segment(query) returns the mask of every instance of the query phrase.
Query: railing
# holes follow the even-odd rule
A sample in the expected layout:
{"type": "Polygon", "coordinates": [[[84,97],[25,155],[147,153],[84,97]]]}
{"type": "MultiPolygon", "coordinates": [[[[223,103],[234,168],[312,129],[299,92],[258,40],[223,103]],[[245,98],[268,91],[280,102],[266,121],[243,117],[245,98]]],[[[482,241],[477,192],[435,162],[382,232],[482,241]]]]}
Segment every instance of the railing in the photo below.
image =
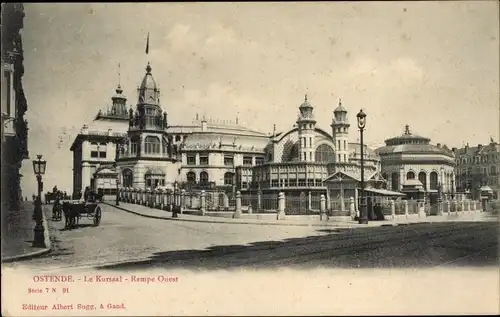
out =
{"type": "MultiPolygon", "coordinates": [[[[184,210],[199,210],[203,213],[210,211],[232,211],[236,213],[274,213],[286,215],[319,215],[323,213],[332,216],[352,216],[355,212],[354,198],[345,199],[343,202],[339,200],[331,200],[327,206],[325,195],[311,195],[286,196],[282,193],[248,193],[242,194],[238,191],[234,194],[222,191],[206,192],[188,192],[179,189],[173,190],[160,190],[121,188],[119,192],[119,201],[147,206],[159,209],[170,210],[174,207],[184,210]],[[314,210],[313,206],[319,208],[314,210]]],[[[377,203],[381,207],[383,215],[420,215],[425,211],[425,215],[431,215],[448,214],[481,211],[483,207],[481,201],[461,200],[445,201],[433,204],[425,204],[421,201],[403,200],[383,201],[377,203]]],[[[500,209],[499,202],[487,204],[487,209],[500,209]]]]}
{"type": "Polygon", "coordinates": [[[329,209],[327,206],[329,216],[349,216],[351,211],[350,210],[350,200],[348,199],[343,200],[345,201],[339,200],[330,200],[329,209]]]}

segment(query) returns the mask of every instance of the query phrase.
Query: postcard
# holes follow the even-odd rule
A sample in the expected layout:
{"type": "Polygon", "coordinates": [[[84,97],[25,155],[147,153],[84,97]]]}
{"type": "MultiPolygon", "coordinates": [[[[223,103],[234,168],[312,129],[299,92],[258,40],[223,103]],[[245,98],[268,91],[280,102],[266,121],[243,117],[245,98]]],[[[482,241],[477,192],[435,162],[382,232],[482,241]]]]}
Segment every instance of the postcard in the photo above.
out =
{"type": "Polygon", "coordinates": [[[82,316],[343,315],[500,314],[499,251],[500,170],[499,5],[497,1],[385,2],[67,3],[6,3],[2,5],[2,211],[2,316],[82,316]]]}

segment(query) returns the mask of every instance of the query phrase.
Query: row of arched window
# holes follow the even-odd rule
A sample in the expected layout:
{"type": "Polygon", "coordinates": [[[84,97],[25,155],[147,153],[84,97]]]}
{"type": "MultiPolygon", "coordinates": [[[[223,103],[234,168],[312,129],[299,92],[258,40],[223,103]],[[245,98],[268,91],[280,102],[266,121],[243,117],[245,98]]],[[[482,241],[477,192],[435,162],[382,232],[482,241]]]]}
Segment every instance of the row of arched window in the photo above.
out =
{"type": "MultiPolygon", "coordinates": [[[[429,186],[430,190],[438,190],[438,172],[433,171],[429,174],[430,182],[429,186]]],[[[391,174],[391,178],[392,190],[399,191],[400,184],[399,173],[395,172],[391,174]]],[[[422,184],[425,190],[427,188],[427,172],[420,172],[418,175],[418,179],[422,184]]],[[[413,171],[409,171],[406,175],[406,180],[416,179],[416,175],[413,171]]],[[[383,177],[387,180],[387,175],[383,172],[383,177]]]]}
{"type": "MultiPolygon", "coordinates": [[[[123,187],[133,187],[133,173],[131,169],[126,169],[122,171],[123,187]]],[[[234,185],[234,175],[236,174],[227,171],[224,175],[224,185],[234,185]]],[[[199,177],[199,184],[209,184],[209,175],[206,171],[201,171],[199,177]]],[[[191,171],[186,174],[187,182],[193,184],[197,182],[196,173],[191,171]]],[[[146,182],[150,181],[149,184],[150,186],[154,183],[157,185],[164,185],[164,180],[154,179],[154,181],[159,180],[159,182],[154,182],[152,178],[150,179],[146,179],[146,182]]]]}
{"type": "MultiPolygon", "coordinates": [[[[144,152],[147,154],[160,154],[162,153],[161,144],[159,137],[153,136],[147,136],[144,141],[144,152]]],[[[136,138],[131,140],[130,145],[130,153],[133,157],[134,156],[136,155],[139,147],[138,146],[139,140],[140,139],[136,138]]],[[[167,153],[167,149],[168,143],[166,139],[163,139],[163,153],[167,153]]]]}

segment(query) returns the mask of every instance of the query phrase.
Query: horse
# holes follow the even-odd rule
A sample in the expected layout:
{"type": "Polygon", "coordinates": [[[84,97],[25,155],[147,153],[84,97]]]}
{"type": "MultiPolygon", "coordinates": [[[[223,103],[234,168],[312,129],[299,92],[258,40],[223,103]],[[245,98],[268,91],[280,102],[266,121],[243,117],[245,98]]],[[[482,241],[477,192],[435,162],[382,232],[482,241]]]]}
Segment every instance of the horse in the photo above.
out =
{"type": "Polygon", "coordinates": [[[65,218],[65,229],[69,229],[73,228],[78,227],[79,223],[80,213],[78,209],[71,206],[73,205],[68,202],[64,202],[62,206],[65,218]]]}

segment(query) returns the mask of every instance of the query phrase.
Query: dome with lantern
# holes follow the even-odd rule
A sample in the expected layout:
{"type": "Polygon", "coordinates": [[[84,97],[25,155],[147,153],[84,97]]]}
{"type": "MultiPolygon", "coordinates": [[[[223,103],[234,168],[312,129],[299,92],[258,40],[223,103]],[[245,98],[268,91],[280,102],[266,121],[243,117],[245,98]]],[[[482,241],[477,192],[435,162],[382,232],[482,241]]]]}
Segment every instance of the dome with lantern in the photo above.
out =
{"type": "Polygon", "coordinates": [[[404,134],[385,140],[386,146],[380,147],[375,151],[381,156],[393,154],[440,154],[454,159],[454,153],[444,145],[439,144],[435,145],[430,144],[431,139],[414,134],[410,130],[409,125],[406,125],[404,134]]]}

